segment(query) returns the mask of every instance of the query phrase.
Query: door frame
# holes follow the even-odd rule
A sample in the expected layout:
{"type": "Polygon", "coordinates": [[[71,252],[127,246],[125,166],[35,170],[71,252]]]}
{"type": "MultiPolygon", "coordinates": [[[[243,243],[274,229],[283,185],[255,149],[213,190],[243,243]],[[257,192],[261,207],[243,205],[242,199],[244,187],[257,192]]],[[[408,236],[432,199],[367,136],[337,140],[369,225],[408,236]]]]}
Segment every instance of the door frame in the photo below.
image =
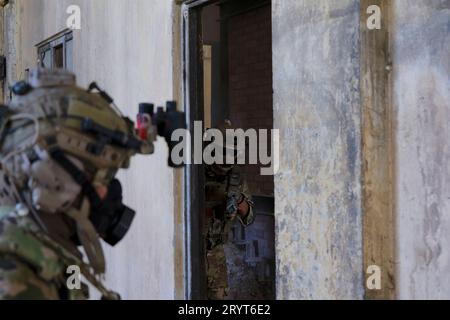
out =
{"type": "MultiPolygon", "coordinates": [[[[185,295],[186,299],[198,300],[206,298],[206,276],[205,253],[203,237],[204,214],[204,193],[195,191],[204,190],[204,166],[194,164],[193,154],[191,152],[191,164],[186,167],[184,173],[184,195],[185,203],[184,207],[185,231],[185,295]]],[[[219,1],[217,0],[191,0],[183,2],[181,9],[181,23],[182,27],[181,34],[182,74],[182,94],[189,132],[193,133],[194,121],[203,121],[204,115],[203,86],[203,73],[201,36],[201,8],[219,1]]],[[[191,145],[194,145],[194,135],[191,133],[191,145]]]]}

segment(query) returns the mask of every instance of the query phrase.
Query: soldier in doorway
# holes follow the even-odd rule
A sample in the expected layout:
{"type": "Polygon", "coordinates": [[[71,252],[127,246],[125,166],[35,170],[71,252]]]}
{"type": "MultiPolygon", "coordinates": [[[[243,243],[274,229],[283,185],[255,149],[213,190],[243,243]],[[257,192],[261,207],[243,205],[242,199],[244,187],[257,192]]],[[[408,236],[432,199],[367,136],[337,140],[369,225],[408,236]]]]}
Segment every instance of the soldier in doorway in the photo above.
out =
{"type": "MultiPolygon", "coordinates": [[[[231,225],[237,220],[244,226],[250,225],[254,221],[253,203],[250,196],[247,184],[243,175],[237,166],[224,164],[212,164],[205,167],[205,185],[206,215],[204,233],[206,245],[206,251],[207,289],[208,299],[217,300],[226,299],[228,294],[228,276],[224,245],[227,242],[231,225]]],[[[234,154],[236,159],[239,152],[238,147],[234,144],[224,144],[217,145],[224,149],[224,155],[228,152],[234,154]]],[[[224,138],[226,135],[226,129],[232,129],[231,121],[225,121],[223,125],[218,128],[222,133],[224,138]]]]}

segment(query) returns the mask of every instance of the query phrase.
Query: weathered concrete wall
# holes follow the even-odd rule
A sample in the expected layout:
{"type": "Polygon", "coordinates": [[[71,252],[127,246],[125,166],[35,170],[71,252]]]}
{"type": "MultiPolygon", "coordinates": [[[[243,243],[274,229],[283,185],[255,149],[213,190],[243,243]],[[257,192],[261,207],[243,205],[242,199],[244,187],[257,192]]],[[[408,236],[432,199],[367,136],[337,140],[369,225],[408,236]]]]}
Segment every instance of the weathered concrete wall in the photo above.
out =
{"type": "Polygon", "coordinates": [[[396,115],[396,192],[397,281],[397,296],[402,299],[450,299],[450,214],[450,107],[450,0],[415,1],[411,0],[393,1],[394,9],[394,40],[393,44],[394,100],[396,115]]]}
{"type": "Polygon", "coordinates": [[[326,0],[273,0],[274,127],[280,129],[280,171],[275,178],[275,198],[277,270],[277,299],[359,299],[363,297],[362,226],[361,219],[361,171],[360,167],[361,147],[361,119],[359,89],[359,1],[353,0],[330,1],[326,0]]]}
{"type": "MultiPolygon", "coordinates": [[[[66,8],[74,3],[81,7],[82,29],[74,32],[74,67],[80,84],[85,86],[93,80],[110,93],[124,113],[134,119],[140,102],[149,100],[161,104],[172,97],[172,1],[162,0],[139,0],[131,1],[109,0],[13,0],[5,9],[11,13],[7,27],[9,40],[8,60],[10,64],[9,83],[24,77],[24,69],[36,66],[36,44],[66,28],[66,8]]],[[[174,298],[174,230],[173,171],[167,167],[167,148],[161,140],[156,145],[156,154],[150,157],[139,157],[132,160],[132,168],[120,174],[120,178],[124,185],[125,202],[138,213],[131,230],[123,242],[113,249],[107,249],[107,284],[121,293],[123,297],[136,299],[149,298],[174,298]]]]}

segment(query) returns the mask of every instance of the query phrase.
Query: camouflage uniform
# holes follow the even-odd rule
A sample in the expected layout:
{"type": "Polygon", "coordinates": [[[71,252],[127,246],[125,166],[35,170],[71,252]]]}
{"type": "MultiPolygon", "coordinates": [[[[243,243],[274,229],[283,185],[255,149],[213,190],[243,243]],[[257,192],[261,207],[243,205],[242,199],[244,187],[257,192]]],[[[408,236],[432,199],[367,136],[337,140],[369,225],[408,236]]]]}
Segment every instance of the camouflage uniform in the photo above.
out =
{"type": "Polygon", "coordinates": [[[249,213],[243,220],[238,213],[236,218],[242,225],[247,226],[251,224],[254,219],[253,204],[248,189],[247,184],[240,171],[237,167],[232,168],[226,175],[217,175],[208,167],[206,171],[206,179],[205,183],[206,195],[206,214],[204,235],[206,240],[207,286],[208,294],[208,299],[225,299],[228,293],[228,274],[225,253],[223,245],[227,242],[231,225],[235,221],[230,221],[225,214],[225,202],[230,191],[240,192],[249,205],[249,213]]]}
{"type": "Polygon", "coordinates": [[[39,228],[30,217],[17,212],[14,208],[2,207],[0,211],[0,300],[16,299],[23,300],[35,299],[40,300],[56,300],[60,299],[77,300],[87,299],[89,297],[86,284],[81,283],[81,290],[69,290],[66,285],[67,279],[66,269],[71,265],[81,266],[83,264],[80,258],[70,253],[57,243],[40,232],[39,228]]]}

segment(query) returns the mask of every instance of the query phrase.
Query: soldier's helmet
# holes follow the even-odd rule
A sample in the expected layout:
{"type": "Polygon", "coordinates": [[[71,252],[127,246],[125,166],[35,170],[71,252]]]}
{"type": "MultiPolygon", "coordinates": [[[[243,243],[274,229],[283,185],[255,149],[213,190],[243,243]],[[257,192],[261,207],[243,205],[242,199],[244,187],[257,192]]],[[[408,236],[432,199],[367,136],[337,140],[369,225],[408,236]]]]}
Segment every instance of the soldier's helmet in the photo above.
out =
{"type": "Polygon", "coordinates": [[[242,154],[245,149],[245,143],[243,146],[240,142],[246,143],[244,140],[238,141],[235,130],[230,120],[226,119],[219,125],[214,129],[220,132],[221,137],[222,138],[218,139],[209,135],[207,130],[205,137],[206,140],[212,139],[210,146],[215,148],[222,149],[223,160],[221,164],[216,163],[211,166],[217,173],[222,173],[224,174],[231,170],[237,162],[238,157],[242,154]]]}
{"type": "Polygon", "coordinates": [[[0,161],[2,173],[0,183],[1,196],[13,196],[15,202],[25,205],[39,224],[39,213],[68,215],[76,221],[79,240],[83,246],[95,271],[99,273],[104,272],[104,258],[99,241],[99,237],[113,245],[124,236],[134,215],[133,211],[121,203],[120,185],[114,179],[118,170],[129,166],[130,157],[145,148],[153,148],[135,135],[132,122],[120,114],[110,97],[93,83],[88,90],[76,86],[75,76],[64,70],[50,70],[40,68],[32,71],[28,82],[19,82],[11,89],[15,95],[9,106],[0,106],[0,161]],[[106,200],[101,200],[95,189],[100,185],[109,186],[112,196],[106,200]]]}

